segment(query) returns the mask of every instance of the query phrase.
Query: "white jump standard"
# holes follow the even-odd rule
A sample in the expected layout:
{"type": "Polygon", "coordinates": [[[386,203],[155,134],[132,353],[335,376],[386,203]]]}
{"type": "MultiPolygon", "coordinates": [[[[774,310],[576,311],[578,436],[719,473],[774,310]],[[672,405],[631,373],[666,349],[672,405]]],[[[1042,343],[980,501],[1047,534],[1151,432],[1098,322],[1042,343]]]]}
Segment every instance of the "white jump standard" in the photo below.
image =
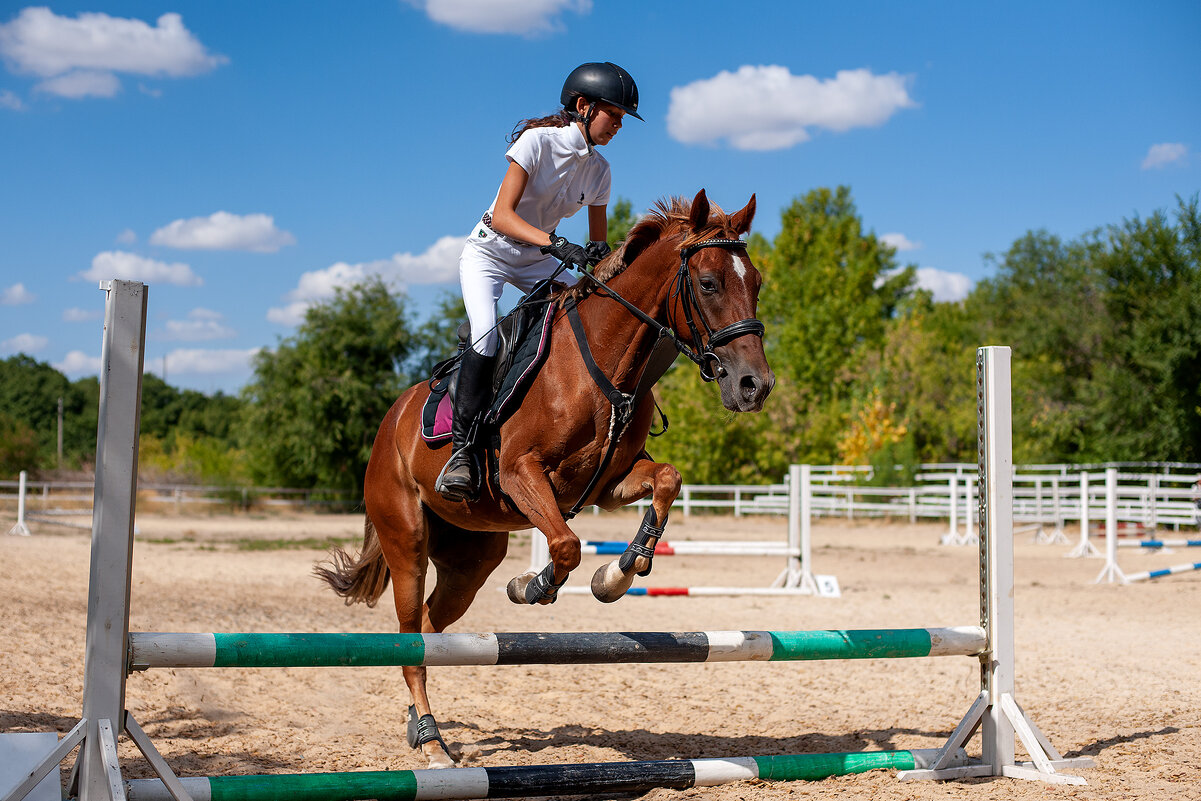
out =
{"type": "Polygon", "coordinates": [[[3,801],[19,801],[78,746],[82,746],[69,792],[83,801],[227,801],[397,799],[458,799],[646,791],[656,787],[683,788],[754,779],[788,780],[817,779],[878,768],[900,769],[902,779],[1004,776],[1082,785],[1083,779],[1058,773],[1058,768],[1091,766],[1091,759],[1063,760],[1014,700],[1012,513],[1008,348],[984,348],[978,356],[981,496],[980,557],[980,627],[799,632],[735,631],[730,632],[445,635],[132,634],[128,631],[140,383],[144,338],[146,287],[114,280],[109,286],[101,382],[101,404],[82,719],[3,801]],[[169,666],[240,666],[404,664],[556,664],[844,658],[888,658],[962,654],[981,662],[981,693],[943,747],[937,750],[788,755],[615,763],[293,775],[178,778],[124,706],[128,671],[169,666]],[[161,779],[124,781],[117,758],[116,737],[129,735],[161,779]],[[962,747],[979,727],[982,734],[982,760],[968,761],[962,747]],[[1033,761],[1015,763],[1015,731],[1033,761]]]}

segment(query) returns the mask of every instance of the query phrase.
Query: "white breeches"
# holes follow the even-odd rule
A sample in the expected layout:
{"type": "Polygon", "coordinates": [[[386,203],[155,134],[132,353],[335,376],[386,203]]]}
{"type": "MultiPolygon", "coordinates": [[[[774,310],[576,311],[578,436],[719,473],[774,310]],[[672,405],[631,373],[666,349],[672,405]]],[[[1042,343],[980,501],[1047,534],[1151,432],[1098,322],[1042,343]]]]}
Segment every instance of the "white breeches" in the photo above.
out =
{"type": "MultiPolygon", "coordinates": [[[[479,225],[487,234],[484,238],[472,237],[465,244],[459,263],[462,294],[472,333],[474,351],[482,355],[494,355],[497,349],[495,326],[497,322],[497,305],[506,283],[511,284],[524,293],[529,291],[540,281],[550,277],[561,266],[557,260],[540,252],[539,248],[531,246],[519,246],[479,225]]],[[[570,286],[578,279],[565,271],[556,279],[570,286]]]]}

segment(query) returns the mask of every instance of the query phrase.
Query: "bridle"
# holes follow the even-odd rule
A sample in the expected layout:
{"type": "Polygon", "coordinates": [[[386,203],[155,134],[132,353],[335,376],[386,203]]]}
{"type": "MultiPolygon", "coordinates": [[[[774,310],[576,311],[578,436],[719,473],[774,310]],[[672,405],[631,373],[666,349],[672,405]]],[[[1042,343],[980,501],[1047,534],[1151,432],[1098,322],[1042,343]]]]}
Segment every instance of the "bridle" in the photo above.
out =
{"type": "Polygon", "coordinates": [[[588,272],[582,273],[595,284],[594,294],[616,300],[635,316],[656,331],[658,338],[668,338],[673,341],[676,349],[698,365],[702,379],[708,383],[722,377],[727,373],[715,349],[745,335],[764,336],[766,326],[757,318],[746,318],[714,331],[706,319],[697,299],[689,267],[689,259],[697,252],[710,246],[745,251],[747,243],[739,239],[712,238],[694,243],[680,250],[681,261],[671,298],[679,298],[692,341],[692,348],[670,328],[662,324],[615,292],[588,272]],[[696,324],[698,320],[705,333],[705,338],[696,324]]]}
{"type": "Polygon", "coordinates": [[[749,335],[764,336],[766,326],[757,318],[746,318],[715,331],[710,327],[698,302],[689,268],[689,258],[702,248],[717,247],[746,250],[747,244],[744,240],[715,238],[698,242],[681,249],[681,264],[673,296],[680,298],[687,324],[694,344],[699,351],[695,353],[677,339],[677,344],[683,353],[698,365],[702,379],[708,382],[724,376],[727,372],[714,349],[742,336],[749,335]],[[702,342],[702,337],[694,319],[693,310],[707,336],[707,341],[702,342]]]}
{"type": "MultiPolygon", "coordinates": [[[[570,520],[583,508],[612,459],[622,432],[630,420],[636,404],[671,365],[680,352],[699,366],[702,379],[708,382],[724,376],[726,371],[714,349],[742,336],[752,334],[763,338],[765,325],[756,318],[744,319],[714,331],[708,323],[696,297],[689,269],[689,258],[698,251],[711,246],[745,250],[747,244],[743,240],[714,238],[698,242],[681,249],[681,263],[671,298],[679,297],[692,340],[693,348],[682,341],[674,331],[628,301],[587,271],[581,273],[594,284],[594,294],[620,302],[628,311],[656,332],[655,344],[638,380],[638,386],[630,393],[624,392],[613,385],[594,360],[578,312],[578,298],[567,303],[565,310],[586,367],[598,387],[612,405],[609,444],[596,471],[575,505],[563,515],[570,520]],[[703,338],[697,324],[697,319],[708,337],[703,338]]],[[[664,416],[664,431],[667,424],[664,416]]]]}

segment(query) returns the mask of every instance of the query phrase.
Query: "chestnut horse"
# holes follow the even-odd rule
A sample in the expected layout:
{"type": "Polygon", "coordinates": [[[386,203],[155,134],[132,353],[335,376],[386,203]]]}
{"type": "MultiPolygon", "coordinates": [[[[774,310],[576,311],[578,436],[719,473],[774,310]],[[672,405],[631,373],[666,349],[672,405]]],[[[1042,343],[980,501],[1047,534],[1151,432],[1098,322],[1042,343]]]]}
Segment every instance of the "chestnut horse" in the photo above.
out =
{"type": "MultiPolygon", "coordinates": [[[[400,632],[441,632],[464,614],[489,575],[504,560],[511,531],[535,527],[547,538],[551,561],[541,573],[527,573],[510,581],[509,597],[517,603],[552,603],[559,588],[581,561],[581,544],[565,520],[586,503],[612,510],[651,495],[652,504],[629,552],[596,572],[592,592],[605,602],[617,600],[630,586],[635,574],[649,572],[651,555],[682,481],[673,465],[654,462],[644,450],[655,406],[650,391],[634,392],[654,348],[664,336],[685,353],[700,365],[703,378],[718,381],[724,407],[735,412],[759,411],[775,382],[762,347],[763,324],[754,319],[761,279],[739,238],[750,230],[756,199],[731,216],[712,208],[702,189],[691,202],[674,198],[634,226],[622,246],[559,298],[547,358],[518,409],[500,427],[498,487],[485,477],[478,501],[447,502],[432,488],[452,448],[433,449],[419,437],[422,408],[431,390],[425,381],[400,395],[381,423],[365,475],[365,540],[357,557],[335,549],[330,563],[315,570],[347,602],[376,603],[391,579],[400,632]],[[567,309],[573,307],[588,346],[578,343],[567,309]],[[430,560],[437,566],[436,584],[426,597],[425,581],[430,560]],[[597,386],[610,381],[607,394],[597,386]]],[[[427,695],[425,667],[402,669],[412,697],[408,725],[409,745],[420,747],[432,768],[454,765],[433,717],[427,695]]]]}

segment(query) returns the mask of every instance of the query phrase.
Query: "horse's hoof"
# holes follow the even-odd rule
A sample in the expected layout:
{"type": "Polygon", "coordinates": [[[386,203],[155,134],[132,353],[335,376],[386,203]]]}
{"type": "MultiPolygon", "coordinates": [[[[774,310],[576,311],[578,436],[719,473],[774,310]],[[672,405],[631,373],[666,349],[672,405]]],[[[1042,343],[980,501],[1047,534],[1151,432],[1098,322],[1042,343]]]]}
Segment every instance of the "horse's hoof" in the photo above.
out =
{"type": "Polygon", "coordinates": [[[633,576],[624,574],[618,565],[617,559],[598,569],[594,574],[591,584],[592,593],[596,599],[604,603],[612,603],[621,598],[631,586],[633,581],[633,576]]]}
{"type": "Polygon", "coordinates": [[[423,751],[427,759],[429,769],[439,769],[452,768],[456,766],[455,760],[436,742],[425,745],[431,749],[427,752],[423,751]]]}
{"type": "Polygon", "coordinates": [[[520,575],[511,579],[507,586],[506,590],[508,598],[514,603],[524,605],[528,603],[526,599],[526,588],[537,574],[535,571],[528,571],[520,575]]]}

